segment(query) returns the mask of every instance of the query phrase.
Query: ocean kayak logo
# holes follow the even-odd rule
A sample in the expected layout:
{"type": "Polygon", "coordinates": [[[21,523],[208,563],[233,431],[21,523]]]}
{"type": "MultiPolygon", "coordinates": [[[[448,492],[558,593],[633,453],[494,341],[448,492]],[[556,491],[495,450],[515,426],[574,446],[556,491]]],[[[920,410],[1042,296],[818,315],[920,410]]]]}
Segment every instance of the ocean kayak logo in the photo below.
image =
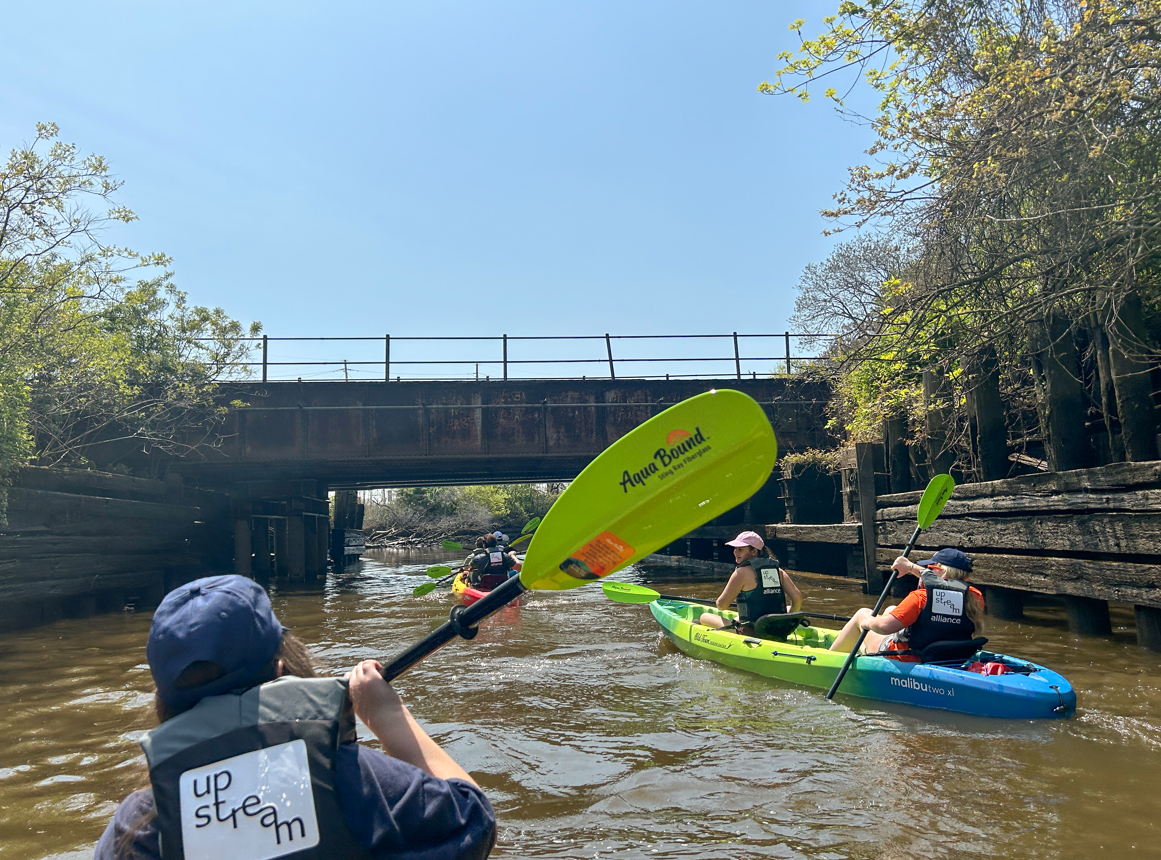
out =
{"type": "Polygon", "coordinates": [[[651,460],[636,470],[624,469],[620,484],[624,493],[628,493],[632,487],[644,487],[649,479],[655,477],[660,482],[711,450],[711,446],[699,426],[693,433],[681,428],[674,429],[667,434],[664,447],[660,447],[654,452],[651,460]]]}

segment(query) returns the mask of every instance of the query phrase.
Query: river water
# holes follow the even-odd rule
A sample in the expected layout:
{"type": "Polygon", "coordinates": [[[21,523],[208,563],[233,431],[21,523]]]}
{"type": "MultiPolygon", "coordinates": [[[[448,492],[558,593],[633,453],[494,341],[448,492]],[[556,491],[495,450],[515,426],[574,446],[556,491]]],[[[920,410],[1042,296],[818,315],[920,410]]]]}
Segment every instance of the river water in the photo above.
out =
{"type": "MultiPolygon", "coordinates": [[[[446,647],[395,682],[417,718],[478,780],[496,807],[501,829],[494,857],[523,858],[904,858],[1161,857],[1161,656],[1136,647],[1130,610],[1115,606],[1112,638],[1073,637],[1056,605],[1031,606],[1024,622],[989,621],[989,647],[1044,663],[1066,675],[1078,690],[1079,710],[1071,720],[1032,722],[982,719],[847,698],[829,704],[820,690],[799,688],[687,658],[664,640],[646,607],[610,603],[594,585],[566,592],[539,593],[485,621],[476,639],[446,647]]],[[[0,859],[85,857],[121,798],[146,780],[137,740],[149,726],[150,681],[144,655],[149,613],[122,613],[0,634],[0,859]]],[[[453,598],[445,590],[413,599],[425,567],[442,555],[379,553],[310,589],[271,588],[276,612],[309,645],[322,668],[337,673],[363,658],[389,656],[418,640],[446,617],[453,598]]],[[[719,582],[697,571],[629,567],[615,576],[674,594],[714,597],[719,582]]],[[[810,609],[847,615],[868,599],[831,579],[799,578],[810,609]]]]}

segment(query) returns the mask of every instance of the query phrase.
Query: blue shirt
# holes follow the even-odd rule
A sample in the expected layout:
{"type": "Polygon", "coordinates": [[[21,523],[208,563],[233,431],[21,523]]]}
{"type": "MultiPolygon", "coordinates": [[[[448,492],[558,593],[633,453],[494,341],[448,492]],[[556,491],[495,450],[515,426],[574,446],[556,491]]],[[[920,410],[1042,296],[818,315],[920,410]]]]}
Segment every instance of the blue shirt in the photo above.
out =
{"type": "MultiPolygon", "coordinates": [[[[346,823],[357,840],[376,857],[410,860],[482,860],[489,855],[495,840],[495,813],[481,789],[460,779],[443,780],[378,751],[356,744],[343,744],[336,753],[336,788],[346,823]]],[[[95,860],[160,860],[159,843],[151,789],[142,789],[128,796],[120,805],[96,845],[95,860]],[[123,834],[137,829],[132,845],[136,852],[123,856],[116,853],[117,842],[123,834]],[[148,820],[143,827],[138,823],[147,815],[148,820]]]]}

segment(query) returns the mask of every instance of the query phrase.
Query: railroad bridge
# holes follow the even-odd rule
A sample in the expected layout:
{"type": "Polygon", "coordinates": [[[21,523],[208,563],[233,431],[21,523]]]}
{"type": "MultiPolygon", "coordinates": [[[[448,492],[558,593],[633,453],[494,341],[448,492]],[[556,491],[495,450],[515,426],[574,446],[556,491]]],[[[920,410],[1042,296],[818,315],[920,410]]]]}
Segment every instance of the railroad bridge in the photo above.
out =
{"type": "Polygon", "coordinates": [[[543,380],[389,382],[280,382],[223,384],[222,400],[247,404],[230,412],[221,447],[197,450],[170,468],[199,486],[230,490],[239,484],[312,480],[330,489],[368,487],[529,482],[570,480],[612,442],[672,404],[713,388],[733,388],[749,394],[764,407],[783,450],[799,450],[824,444],[827,384],[794,377],[707,380],[543,380]]]}
{"type": "MultiPolygon", "coordinates": [[[[712,389],[730,387],[747,393],[763,406],[784,451],[824,445],[828,384],[794,377],[747,379],[738,374],[732,379],[653,379],[322,382],[272,382],[223,385],[223,402],[246,404],[231,409],[220,447],[198,449],[169,468],[183,483],[224,492],[232,498],[235,571],[249,575],[283,574],[295,580],[325,573],[329,536],[327,493],[336,489],[571,480],[611,443],[674,403],[712,389]]],[[[731,519],[766,518],[779,503],[774,479],[731,519]]]]}

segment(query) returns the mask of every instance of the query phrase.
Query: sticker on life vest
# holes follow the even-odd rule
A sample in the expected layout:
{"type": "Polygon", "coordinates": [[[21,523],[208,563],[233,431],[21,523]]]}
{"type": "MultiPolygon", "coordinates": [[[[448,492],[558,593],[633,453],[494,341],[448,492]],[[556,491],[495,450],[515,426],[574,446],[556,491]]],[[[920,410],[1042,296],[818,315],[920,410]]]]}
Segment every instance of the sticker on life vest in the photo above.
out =
{"type": "Polygon", "coordinates": [[[267,860],[315,846],[320,842],[305,741],[300,739],[233,757],[182,773],[179,785],[182,834],[185,860],[267,860]]]}
{"type": "Polygon", "coordinates": [[[635,552],[634,548],[607,530],[596,537],[559,565],[559,569],[577,579],[586,580],[598,579],[612,572],[633,557],[635,552]]]}
{"type": "Polygon", "coordinates": [[[954,590],[933,588],[933,598],[932,614],[961,616],[963,612],[963,593],[954,590]]]}
{"type": "Polygon", "coordinates": [[[781,582],[777,568],[763,568],[761,571],[761,583],[764,590],[781,591],[781,582]]]}
{"type": "Polygon", "coordinates": [[[493,551],[489,553],[490,565],[497,566],[503,566],[504,562],[503,553],[498,551],[493,551]]]}

